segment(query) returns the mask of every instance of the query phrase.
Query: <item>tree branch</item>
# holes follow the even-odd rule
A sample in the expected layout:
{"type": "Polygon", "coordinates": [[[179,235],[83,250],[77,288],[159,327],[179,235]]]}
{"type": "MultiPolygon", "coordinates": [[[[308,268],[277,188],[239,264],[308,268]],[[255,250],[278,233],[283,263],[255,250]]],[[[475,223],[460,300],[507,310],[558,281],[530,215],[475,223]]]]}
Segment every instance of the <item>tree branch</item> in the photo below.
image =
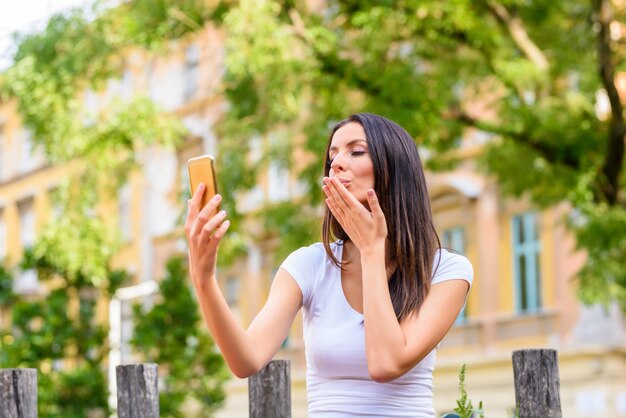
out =
{"type": "Polygon", "coordinates": [[[370,81],[360,75],[359,71],[347,71],[348,66],[351,62],[348,60],[340,58],[336,53],[330,54],[324,53],[317,48],[315,43],[307,32],[302,18],[298,11],[292,8],[288,13],[293,23],[292,27],[294,34],[311,47],[315,58],[320,62],[321,66],[320,70],[328,74],[332,74],[345,76],[349,73],[350,78],[356,87],[369,94],[375,96],[382,94],[382,88],[373,86],[370,81]]]}
{"type": "Polygon", "coordinates": [[[626,126],[624,121],[623,108],[615,82],[614,52],[611,48],[610,25],[614,18],[610,0],[595,0],[596,22],[599,28],[598,35],[598,68],[601,81],[609,99],[612,115],[609,126],[609,135],[604,163],[602,169],[604,177],[600,183],[609,204],[613,205],[617,202],[620,184],[620,176],[624,162],[626,126]]]}
{"type": "Polygon", "coordinates": [[[514,94],[521,104],[525,105],[527,104],[524,98],[523,91],[515,84],[510,80],[505,77],[500,77],[497,69],[494,63],[494,58],[492,53],[488,49],[481,45],[476,45],[470,41],[465,32],[454,30],[450,34],[451,38],[456,41],[476,52],[482,56],[489,70],[502,84],[514,94]]]}
{"type": "Polygon", "coordinates": [[[580,166],[580,162],[574,156],[561,153],[556,149],[543,142],[534,140],[527,132],[520,132],[497,125],[474,117],[458,109],[450,113],[449,116],[462,123],[480,130],[509,138],[522,145],[526,146],[540,154],[543,158],[552,163],[556,164],[560,164],[573,170],[578,170],[580,166]]]}
{"type": "Polygon", "coordinates": [[[520,18],[516,15],[511,13],[502,5],[494,1],[489,1],[487,5],[489,10],[496,19],[503,27],[507,29],[513,40],[522,53],[540,69],[546,72],[549,68],[549,62],[543,53],[530,38],[520,18]]]}

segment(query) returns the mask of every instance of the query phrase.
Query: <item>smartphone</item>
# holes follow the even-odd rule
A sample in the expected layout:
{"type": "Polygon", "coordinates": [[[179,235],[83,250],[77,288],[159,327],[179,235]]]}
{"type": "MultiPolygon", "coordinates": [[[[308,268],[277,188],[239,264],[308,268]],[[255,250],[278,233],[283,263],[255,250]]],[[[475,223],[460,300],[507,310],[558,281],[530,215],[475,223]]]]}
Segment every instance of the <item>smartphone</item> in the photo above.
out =
{"type": "MultiPolygon", "coordinates": [[[[201,202],[201,208],[203,208],[212,198],[217,192],[214,157],[210,155],[203,155],[189,159],[187,163],[192,198],[200,183],[204,183],[206,187],[201,202]]],[[[218,208],[215,212],[216,212],[220,209],[218,208]]]]}

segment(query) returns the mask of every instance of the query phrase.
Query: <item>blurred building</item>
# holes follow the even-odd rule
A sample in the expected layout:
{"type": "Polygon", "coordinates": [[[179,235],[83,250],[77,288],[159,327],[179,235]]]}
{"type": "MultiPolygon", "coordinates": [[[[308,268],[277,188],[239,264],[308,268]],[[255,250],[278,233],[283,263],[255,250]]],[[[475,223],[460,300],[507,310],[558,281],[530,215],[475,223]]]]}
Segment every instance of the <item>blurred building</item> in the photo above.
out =
{"type": "MultiPolygon", "coordinates": [[[[429,173],[428,178],[435,220],[443,245],[467,255],[475,268],[475,280],[466,308],[439,349],[435,379],[435,405],[440,414],[455,407],[458,396],[458,368],[464,363],[468,365],[466,383],[475,406],[483,399],[488,417],[504,417],[515,408],[511,354],[514,349],[548,347],[559,349],[562,412],[565,417],[626,417],[626,328],[619,308],[583,307],[576,299],[576,273],[586,260],[563,225],[571,211],[564,205],[538,212],[528,201],[503,198],[497,183],[478,172],[474,158],[491,136],[471,129],[463,140],[463,163],[453,172],[429,173]]],[[[175,152],[149,148],[142,157],[144,164],[119,191],[115,209],[126,244],[115,258],[115,267],[124,267],[133,274],[136,286],[120,291],[114,301],[103,301],[100,315],[111,324],[112,363],[133,361],[128,342],[132,330],[130,304],[154,293],[154,282],[163,277],[168,257],[187,248],[178,219],[184,213],[187,187],[186,160],[203,153],[219,154],[219,141],[213,128],[227,106],[218,88],[223,71],[223,34],[209,26],[194,37],[174,44],[169,54],[156,57],[137,51],[128,53],[123,77],[109,82],[105,92],[85,92],[84,105],[94,110],[110,96],[130,97],[137,92],[146,93],[163,108],[180,116],[191,134],[175,152]]],[[[71,166],[51,166],[33,148],[28,130],[21,125],[14,101],[0,103],[0,256],[16,273],[15,292],[36,296],[45,294],[35,272],[16,268],[24,248],[35,242],[38,232],[54,211],[49,194],[71,170],[71,166]]],[[[226,299],[245,327],[262,307],[278,265],[271,256],[277,242],[256,238],[253,224],[247,242],[247,254],[218,275],[226,299]]],[[[297,180],[285,169],[271,168],[238,204],[242,212],[253,212],[267,202],[296,198],[299,190],[297,180]]],[[[291,359],[293,417],[306,417],[305,371],[301,319],[299,315],[278,357],[291,359]]],[[[234,378],[228,384],[229,397],[218,417],[248,417],[247,381],[234,378]]]]}

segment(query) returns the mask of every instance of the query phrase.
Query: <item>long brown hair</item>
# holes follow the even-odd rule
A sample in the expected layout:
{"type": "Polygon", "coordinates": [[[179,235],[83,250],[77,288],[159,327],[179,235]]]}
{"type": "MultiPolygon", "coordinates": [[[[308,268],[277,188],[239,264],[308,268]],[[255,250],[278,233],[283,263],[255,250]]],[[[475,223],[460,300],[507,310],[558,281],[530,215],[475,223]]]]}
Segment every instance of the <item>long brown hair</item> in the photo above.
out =
{"type": "MultiPolygon", "coordinates": [[[[374,172],[374,188],[387,223],[391,259],[397,263],[397,268],[388,282],[392,302],[398,321],[419,310],[429,291],[433,272],[433,266],[436,250],[440,248],[440,242],[434,227],[423,168],[416,145],[412,137],[399,125],[381,116],[367,113],[361,113],[352,115],[334,126],[329,136],[325,157],[324,175],[328,177],[330,168],[329,150],[333,136],[338,129],[351,122],[359,123],[364,129],[374,172]]],[[[327,254],[334,265],[343,270],[342,262],[335,257],[330,247],[330,243],[341,239],[340,246],[349,241],[349,237],[325,205],[322,229],[322,241],[327,254]]]]}

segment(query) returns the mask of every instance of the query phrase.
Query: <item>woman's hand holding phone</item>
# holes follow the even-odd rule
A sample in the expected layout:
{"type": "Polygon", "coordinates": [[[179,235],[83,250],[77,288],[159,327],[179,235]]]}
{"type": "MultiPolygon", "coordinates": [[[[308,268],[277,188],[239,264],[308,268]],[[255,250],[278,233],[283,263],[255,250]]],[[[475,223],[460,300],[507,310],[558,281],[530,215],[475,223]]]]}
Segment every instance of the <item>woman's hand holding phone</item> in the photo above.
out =
{"type": "Polygon", "coordinates": [[[215,279],[216,264],[219,242],[229,228],[230,222],[226,219],[226,212],[222,210],[217,212],[222,197],[217,193],[202,209],[201,204],[203,195],[206,191],[206,185],[201,183],[188,201],[188,210],[185,225],[185,232],[189,246],[189,261],[191,277],[195,285],[201,289],[206,288],[209,281],[215,279]]]}

